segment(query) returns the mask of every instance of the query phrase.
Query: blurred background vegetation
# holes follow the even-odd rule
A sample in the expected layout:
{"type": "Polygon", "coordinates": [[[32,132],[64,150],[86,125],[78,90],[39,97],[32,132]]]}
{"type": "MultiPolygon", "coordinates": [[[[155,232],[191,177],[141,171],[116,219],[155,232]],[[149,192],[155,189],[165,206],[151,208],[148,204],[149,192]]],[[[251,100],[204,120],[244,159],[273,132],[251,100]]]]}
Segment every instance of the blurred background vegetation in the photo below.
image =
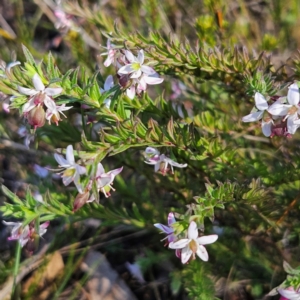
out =
{"type": "MultiPolygon", "coordinates": [[[[177,40],[183,43],[188,40],[192,48],[211,53],[239,51],[255,58],[262,54],[263,62],[251,73],[221,71],[217,68],[208,75],[196,69],[189,71],[183,67],[173,68],[161,63],[154,68],[166,78],[163,86],[150,91],[150,96],[154,98],[162,93],[165,100],[172,98],[171,83],[181,81],[186,87],[175,103],[192,109],[195,117],[187,125],[170,106],[175,121],[185,130],[192,128],[195,132],[194,141],[188,144],[195,154],[194,160],[184,149],[162,148],[171,158],[175,153],[178,162],[188,163],[188,168],[177,170],[174,175],[164,176],[154,173],[152,168],[144,163],[141,148],[133,148],[106,160],[107,169],[124,165],[124,172],[114,180],[116,191],[111,198],[100,200],[108,217],[95,219],[76,222],[71,218],[62,218],[53,222],[41,244],[50,244],[48,253],[58,252],[62,257],[63,265],[49,286],[39,285],[30,271],[23,279],[15,296],[24,299],[89,299],[85,287],[88,279],[82,268],[83,257],[93,248],[105,254],[110,263],[139,299],[267,299],[266,294],[287,277],[282,268],[283,259],[296,267],[299,261],[299,215],[300,185],[298,165],[300,161],[299,132],[290,139],[284,137],[264,138],[258,123],[241,124],[241,117],[249,113],[253,106],[253,95],[258,83],[263,80],[269,84],[265,90],[271,95],[285,95],[287,85],[300,78],[300,63],[298,49],[300,45],[300,3],[296,0],[268,0],[262,1],[226,0],[108,1],[62,1],[61,6],[70,16],[76,27],[70,28],[60,27],[53,11],[54,3],[44,0],[2,0],[0,7],[0,58],[7,62],[14,60],[13,50],[20,61],[25,60],[21,45],[25,45],[37,60],[45,60],[50,50],[62,72],[82,65],[91,76],[98,68],[103,78],[115,71],[111,68],[104,68],[100,53],[105,51],[107,37],[111,32],[114,43],[121,45],[140,45],[135,35],[137,31],[147,40],[151,40],[150,30],[157,31],[165,41],[177,40]],[[195,196],[203,196],[206,191],[205,184],[210,184],[218,189],[218,182],[229,184],[233,191],[225,202],[225,209],[216,209],[214,220],[205,219],[205,233],[219,233],[218,243],[207,246],[211,261],[207,263],[197,260],[182,266],[172,251],[163,247],[162,238],[152,225],[157,222],[165,223],[169,210],[183,214],[195,196]],[[134,277],[125,265],[136,261],[143,272],[146,283],[142,283],[134,277]],[[115,23],[121,34],[115,33],[115,23]]],[[[45,193],[49,190],[52,197],[60,201],[73,202],[74,188],[65,188],[44,169],[45,177],[37,171],[38,166],[57,167],[52,154],[55,148],[64,148],[69,144],[78,145],[81,141],[81,107],[75,104],[66,121],[38,129],[36,139],[29,149],[24,145],[24,136],[20,131],[24,125],[17,111],[0,111],[0,153],[2,182],[22,198],[28,185],[33,192],[45,193]]],[[[13,267],[15,244],[6,242],[8,232],[0,222],[0,283],[5,285],[13,267]]],[[[90,125],[91,139],[99,140],[96,126],[90,125]]],[[[162,115],[157,120],[160,125],[167,123],[169,115],[162,115]]],[[[7,96],[1,95],[4,102],[7,96]]],[[[27,261],[23,252],[23,261],[27,261]]]]}

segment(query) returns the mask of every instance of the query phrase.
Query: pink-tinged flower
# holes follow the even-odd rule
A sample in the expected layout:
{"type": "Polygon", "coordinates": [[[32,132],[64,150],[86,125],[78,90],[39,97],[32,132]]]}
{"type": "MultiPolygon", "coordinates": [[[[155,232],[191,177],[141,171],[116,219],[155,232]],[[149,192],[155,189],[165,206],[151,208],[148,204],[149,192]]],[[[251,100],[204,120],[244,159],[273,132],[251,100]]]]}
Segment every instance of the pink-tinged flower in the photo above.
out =
{"type": "Polygon", "coordinates": [[[299,89],[298,85],[295,83],[289,87],[287,98],[288,104],[283,103],[282,99],[280,98],[273,104],[269,107],[268,112],[273,115],[276,116],[285,116],[284,120],[287,120],[287,129],[288,133],[293,134],[294,134],[299,127],[300,125],[299,114],[300,116],[300,109],[299,104],[300,98],[299,93],[299,89]]]}
{"type": "Polygon", "coordinates": [[[118,70],[118,74],[121,75],[126,74],[130,74],[130,78],[138,78],[142,76],[142,74],[151,75],[157,74],[156,73],[153,68],[152,68],[148,66],[144,65],[144,52],[143,50],[139,50],[138,55],[136,58],[129,50],[125,50],[125,53],[126,59],[130,62],[118,70]]]}
{"type": "MultiPolygon", "coordinates": [[[[109,197],[110,195],[110,190],[112,189],[114,192],[115,190],[112,186],[115,176],[117,176],[123,169],[123,167],[116,169],[110,171],[106,173],[101,163],[98,164],[95,180],[96,180],[96,182],[98,191],[100,191],[106,196],[104,197],[109,197]]],[[[94,200],[96,198],[91,198],[89,201],[89,202],[94,200]]]]}
{"type": "Polygon", "coordinates": [[[59,5],[54,10],[54,14],[57,19],[57,20],[55,23],[55,27],[58,29],[65,28],[70,29],[75,27],[75,25],[72,19],[72,15],[66,14],[59,5]]]}
{"type": "MultiPolygon", "coordinates": [[[[155,227],[159,229],[163,232],[167,234],[167,236],[168,244],[176,240],[177,238],[175,234],[174,233],[174,229],[172,226],[172,224],[176,222],[176,220],[174,214],[175,213],[170,212],[168,215],[168,225],[166,225],[159,223],[154,224],[155,227]]],[[[175,253],[178,258],[180,258],[181,252],[182,251],[178,249],[177,248],[175,253]]]]}
{"type": "Polygon", "coordinates": [[[72,106],[66,107],[65,104],[63,104],[59,106],[56,105],[54,101],[50,101],[45,105],[48,107],[46,113],[46,118],[49,122],[49,124],[52,122],[56,123],[57,126],[59,124],[57,123],[61,120],[60,115],[61,113],[66,119],[66,115],[62,112],[65,111],[66,111],[72,108],[72,106]]]}
{"type": "Polygon", "coordinates": [[[176,236],[174,234],[174,229],[171,225],[176,222],[176,220],[174,214],[175,213],[170,212],[168,215],[168,225],[166,225],[159,223],[155,223],[154,226],[159,229],[163,232],[167,234],[167,238],[169,243],[175,240],[176,238],[176,236]]]}
{"type": "MultiPolygon", "coordinates": [[[[104,85],[104,89],[100,88],[101,93],[103,93],[110,90],[114,85],[113,77],[114,76],[110,75],[106,78],[104,85]]],[[[111,100],[112,99],[108,98],[104,100],[104,102],[105,106],[109,109],[110,108],[111,100]]]]}
{"type": "Polygon", "coordinates": [[[49,88],[48,86],[46,89],[39,75],[35,74],[32,79],[33,83],[35,89],[31,89],[23,87],[18,86],[18,90],[21,94],[25,95],[30,96],[29,101],[23,105],[23,113],[27,113],[36,107],[45,103],[45,104],[48,108],[49,102],[50,104],[52,100],[53,101],[51,97],[58,95],[62,92],[63,88],[49,88]]]}
{"type": "Polygon", "coordinates": [[[109,39],[107,41],[107,48],[106,46],[107,52],[101,54],[101,56],[106,55],[108,56],[104,62],[104,66],[107,67],[111,65],[116,59],[117,49],[115,49],[113,43],[112,45],[109,39]]]}
{"type": "Polygon", "coordinates": [[[166,174],[168,170],[168,166],[170,165],[172,173],[174,173],[173,167],[183,168],[187,167],[187,164],[180,164],[167,157],[163,154],[159,154],[161,153],[156,149],[151,147],[147,147],[145,151],[145,156],[146,160],[145,163],[152,165],[154,165],[154,169],[156,173],[159,169],[164,176],[166,174]]]}
{"type": "MultiPolygon", "coordinates": [[[[7,239],[10,240],[18,240],[21,245],[21,247],[25,246],[29,241],[34,240],[36,235],[35,230],[34,224],[30,224],[23,227],[21,222],[9,222],[3,221],[4,224],[8,226],[13,226],[11,233],[11,236],[7,239]]],[[[50,223],[49,221],[44,223],[39,226],[39,232],[36,234],[41,237],[45,234],[50,223]]]]}
{"type": "Polygon", "coordinates": [[[147,87],[147,84],[152,85],[154,85],[162,83],[164,79],[163,78],[159,78],[157,73],[154,73],[156,74],[150,76],[143,73],[139,79],[132,79],[132,84],[126,89],[126,93],[129,98],[132,99],[134,98],[136,94],[140,94],[145,91],[146,91],[147,87]]]}
{"type": "Polygon", "coordinates": [[[63,183],[66,186],[70,184],[73,180],[79,193],[83,193],[82,189],[82,185],[80,183],[80,175],[82,175],[86,173],[86,168],[75,163],[75,161],[73,151],[73,147],[74,146],[70,145],[66,148],[66,159],[62,156],[58,154],[55,153],[54,156],[60,167],[63,169],[61,177],[62,177],[63,183]]]}
{"type": "Polygon", "coordinates": [[[208,261],[208,254],[205,247],[202,245],[210,244],[214,242],[218,239],[218,235],[211,235],[198,237],[198,231],[197,224],[192,220],[188,228],[187,238],[181,239],[177,241],[169,243],[169,248],[174,249],[181,249],[181,260],[183,264],[187,263],[192,255],[195,260],[195,254],[204,261],[208,261]]]}
{"type": "Polygon", "coordinates": [[[300,300],[300,292],[299,288],[296,292],[295,289],[293,287],[289,287],[285,289],[280,288],[278,291],[279,292],[281,296],[280,300],[300,300]]]}
{"type": "Polygon", "coordinates": [[[272,134],[271,130],[272,126],[274,123],[271,116],[268,112],[268,103],[264,96],[256,91],[255,96],[255,103],[256,109],[254,108],[250,114],[243,117],[242,120],[244,122],[252,122],[257,121],[262,119],[261,125],[263,134],[267,137],[268,137],[272,134]]]}

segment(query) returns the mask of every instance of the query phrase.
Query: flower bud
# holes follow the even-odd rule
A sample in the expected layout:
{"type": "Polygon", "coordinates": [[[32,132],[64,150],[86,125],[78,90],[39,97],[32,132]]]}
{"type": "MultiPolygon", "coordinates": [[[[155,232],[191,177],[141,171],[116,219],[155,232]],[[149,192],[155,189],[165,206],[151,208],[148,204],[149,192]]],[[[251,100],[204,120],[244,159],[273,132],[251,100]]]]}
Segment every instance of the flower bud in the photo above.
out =
{"type": "Polygon", "coordinates": [[[90,191],[87,191],[82,194],[80,193],[76,196],[73,207],[73,212],[75,212],[80,208],[88,201],[90,193],[88,192],[90,191]]]}
{"type": "Polygon", "coordinates": [[[28,112],[27,119],[29,124],[33,126],[34,126],[34,128],[42,127],[45,123],[45,112],[42,106],[40,105],[37,106],[28,112]]]}

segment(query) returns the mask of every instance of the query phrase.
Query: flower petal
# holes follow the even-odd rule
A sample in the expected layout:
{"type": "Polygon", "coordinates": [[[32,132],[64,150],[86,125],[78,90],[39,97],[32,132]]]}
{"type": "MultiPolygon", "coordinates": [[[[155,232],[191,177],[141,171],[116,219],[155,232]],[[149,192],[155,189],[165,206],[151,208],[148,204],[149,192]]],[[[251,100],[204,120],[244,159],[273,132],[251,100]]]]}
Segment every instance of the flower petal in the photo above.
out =
{"type": "Polygon", "coordinates": [[[279,294],[286,298],[290,300],[299,300],[300,298],[300,294],[298,293],[294,290],[282,289],[278,289],[279,294]]]}
{"type": "Polygon", "coordinates": [[[208,255],[207,251],[205,247],[201,245],[199,245],[196,253],[200,259],[202,259],[204,261],[208,261],[209,256],[208,255]]]}
{"type": "Polygon", "coordinates": [[[156,72],[152,67],[144,65],[141,66],[141,70],[144,74],[151,75],[152,75],[156,74],[156,72]]]}
{"type": "Polygon", "coordinates": [[[100,189],[110,184],[113,180],[113,177],[114,176],[105,174],[103,175],[99,178],[97,178],[97,185],[98,189],[100,189]]]}
{"type": "Polygon", "coordinates": [[[136,61],[136,59],[134,55],[133,55],[131,51],[127,50],[125,51],[125,55],[128,61],[131,63],[135,61],[136,61]]]}
{"type": "Polygon", "coordinates": [[[167,234],[170,234],[174,232],[173,228],[170,227],[160,223],[155,223],[154,226],[162,231],[167,234]]]}
{"type": "Polygon", "coordinates": [[[187,167],[187,164],[180,164],[167,157],[164,157],[163,161],[166,163],[170,164],[172,166],[180,168],[184,168],[187,167]]]}
{"type": "Polygon", "coordinates": [[[218,235],[214,234],[215,235],[202,236],[197,238],[197,241],[199,245],[204,245],[213,243],[218,239],[218,235]]]}
{"type": "Polygon", "coordinates": [[[63,177],[62,178],[63,183],[66,187],[67,186],[73,181],[73,176],[65,176],[63,177]]]}
{"type": "Polygon", "coordinates": [[[188,247],[183,248],[181,252],[181,261],[183,264],[187,263],[190,258],[192,254],[193,253],[191,249],[187,246],[188,247]]]}
{"type": "Polygon", "coordinates": [[[96,178],[101,176],[101,175],[105,173],[105,171],[102,164],[100,163],[98,163],[96,174],[96,178]]]}
{"type": "Polygon", "coordinates": [[[126,94],[130,99],[133,99],[134,98],[136,93],[135,87],[136,86],[132,85],[128,88],[127,87],[126,94]]]}
{"type": "Polygon", "coordinates": [[[255,104],[258,110],[266,110],[268,108],[268,104],[267,101],[263,95],[257,92],[255,94],[255,104]]]}
{"type": "Polygon", "coordinates": [[[161,153],[155,148],[151,147],[147,147],[145,150],[145,154],[148,155],[150,155],[152,157],[154,155],[158,155],[161,153]]]}
{"type": "Polygon", "coordinates": [[[295,83],[293,84],[289,87],[287,98],[289,103],[289,104],[294,105],[298,105],[300,99],[299,96],[299,88],[297,84],[295,83]]]}
{"type": "Polygon", "coordinates": [[[70,165],[74,165],[75,163],[74,155],[73,151],[73,147],[72,145],[68,145],[68,147],[66,149],[66,158],[70,165]]]}
{"type": "Polygon", "coordinates": [[[60,88],[46,88],[45,91],[46,95],[50,96],[54,96],[58,95],[62,93],[63,89],[59,87],[60,88]]]}
{"type": "Polygon", "coordinates": [[[64,158],[64,157],[56,153],[55,152],[54,157],[55,159],[60,166],[66,168],[70,166],[69,162],[65,159],[64,158]]]}
{"type": "Polygon", "coordinates": [[[79,193],[82,194],[83,192],[82,185],[80,183],[80,177],[79,173],[76,172],[74,175],[73,180],[76,187],[79,193]]]}
{"type": "Polygon", "coordinates": [[[277,101],[269,107],[268,110],[269,113],[275,116],[283,116],[287,115],[288,112],[291,106],[292,105],[282,104],[281,102],[277,102],[277,101]]]}
{"type": "Polygon", "coordinates": [[[135,69],[133,69],[131,64],[128,64],[122,67],[118,70],[118,74],[129,74],[135,71],[133,70],[135,69]]]}
{"type": "Polygon", "coordinates": [[[264,112],[262,111],[256,111],[258,112],[250,113],[250,114],[243,117],[242,120],[244,122],[251,122],[259,120],[262,118],[264,112]]]}
{"type": "Polygon", "coordinates": [[[113,177],[117,176],[121,171],[122,173],[123,167],[120,167],[120,168],[112,170],[106,173],[109,175],[113,175],[113,177]]]}
{"type": "Polygon", "coordinates": [[[189,224],[188,231],[188,238],[190,239],[194,239],[196,240],[198,236],[198,231],[197,224],[193,221],[189,224]]]}
{"type": "Polygon", "coordinates": [[[295,114],[289,116],[287,120],[287,125],[288,133],[293,134],[294,134],[299,127],[300,125],[296,124],[295,121],[298,120],[298,116],[296,112],[295,114]]]}
{"type": "Polygon", "coordinates": [[[113,76],[111,75],[109,75],[106,79],[104,85],[104,91],[108,91],[110,89],[114,86],[113,76]]]}
{"type": "Polygon", "coordinates": [[[268,137],[270,136],[272,132],[271,130],[273,122],[274,121],[265,122],[263,119],[262,122],[262,131],[265,136],[268,137]]]}
{"type": "Polygon", "coordinates": [[[86,168],[77,164],[76,163],[76,168],[75,166],[77,173],[78,171],[78,174],[82,175],[86,173],[86,168]]]}
{"type": "Polygon", "coordinates": [[[45,89],[45,87],[39,75],[36,73],[33,77],[32,79],[33,83],[34,86],[37,91],[44,91],[45,89]]]}
{"type": "Polygon", "coordinates": [[[141,49],[138,53],[137,60],[141,65],[144,63],[144,51],[142,50],[141,49]]]}
{"type": "Polygon", "coordinates": [[[176,222],[176,220],[173,212],[170,212],[168,215],[168,225],[170,225],[176,222]]]}
{"type": "Polygon", "coordinates": [[[190,241],[190,239],[181,239],[175,242],[171,242],[169,245],[169,248],[174,249],[181,249],[187,246],[190,241]]]}
{"type": "Polygon", "coordinates": [[[144,81],[148,84],[153,85],[162,83],[165,80],[162,78],[156,77],[144,76],[144,81]]]}
{"type": "Polygon", "coordinates": [[[22,94],[30,96],[34,95],[38,93],[38,91],[36,91],[36,90],[23,87],[18,86],[18,88],[17,86],[19,92],[22,94]]]}
{"type": "Polygon", "coordinates": [[[159,171],[160,167],[160,162],[156,162],[158,163],[155,163],[154,167],[154,171],[157,172],[159,171]]]}
{"type": "Polygon", "coordinates": [[[135,78],[139,78],[142,74],[142,73],[141,69],[139,69],[135,71],[131,74],[130,78],[135,79],[135,78]]]}

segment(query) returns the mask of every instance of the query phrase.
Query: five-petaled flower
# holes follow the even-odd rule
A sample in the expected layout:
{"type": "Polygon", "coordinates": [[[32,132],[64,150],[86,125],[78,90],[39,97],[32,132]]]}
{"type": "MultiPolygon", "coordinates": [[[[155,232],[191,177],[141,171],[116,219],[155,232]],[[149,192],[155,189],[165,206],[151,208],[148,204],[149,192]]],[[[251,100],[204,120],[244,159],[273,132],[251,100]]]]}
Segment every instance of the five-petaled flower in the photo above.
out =
{"type": "Polygon", "coordinates": [[[153,68],[152,68],[148,66],[144,65],[144,54],[143,50],[139,50],[138,55],[136,58],[129,50],[125,50],[125,53],[126,59],[130,62],[118,70],[118,74],[122,75],[123,74],[130,74],[130,78],[139,78],[144,74],[148,75],[152,75],[156,74],[156,73],[153,68]]]}
{"type": "Polygon", "coordinates": [[[244,122],[253,122],[262,119],[261,125],[262,129],[264,135],[268,137],[271,135],[271,128],[273,124],[273,121],[271,116],[268,112],[268,103],[264,96],[256,91],[255,96],[255,105],[257,109],[253,109],[251,113],[243,117],[242,120],[244,122]]]}
{"type": "Polygon", "coordinates": [[[59,165],[59,167],[65,170],[61,171],[62,175],[63,184],[66,186],[70,184],[73,180],[79,193],[83,193],[82,189],[82,185],[80,183],[80,175],[85,174],[86,172],[86,168],[75,163],[75,161],[73,151],[73,147],[74,146],[70,145],[66,148],[66,159],[62,156],[58,154],[55,153],[54,156],[59,165]]]}
{"type": "Polygon", "coordinates": [[[163,154],[159,154],[161,153],[156,149],[151,147],[147,147],[145,151],[145,163],[152,165],[154,165],[154,169],[156,173],[159,169],[164,176],[167,173],[168,169],[168,165],[170,165],[172,173],[174,172],[173,167],[183,168],[187,167],[187,164],[180,164],[174,161],[163,154]]]}
{"type": "Polygon", "coordinates": [[[184,264],[188,262],[191,256],[195,259],[195,254],[204,261],[208,261],[208,254],[205,247],[202,245],[210,244],[214,242],[218,239],[218,235],[211,235],[198,237],[198,231],[197,224],[192,220],[188,228],[187,238],[184,238],[174,242],[174,241],[169,244],[169,248],[174,249],[181,249],[181,262],[184,264]]]}

